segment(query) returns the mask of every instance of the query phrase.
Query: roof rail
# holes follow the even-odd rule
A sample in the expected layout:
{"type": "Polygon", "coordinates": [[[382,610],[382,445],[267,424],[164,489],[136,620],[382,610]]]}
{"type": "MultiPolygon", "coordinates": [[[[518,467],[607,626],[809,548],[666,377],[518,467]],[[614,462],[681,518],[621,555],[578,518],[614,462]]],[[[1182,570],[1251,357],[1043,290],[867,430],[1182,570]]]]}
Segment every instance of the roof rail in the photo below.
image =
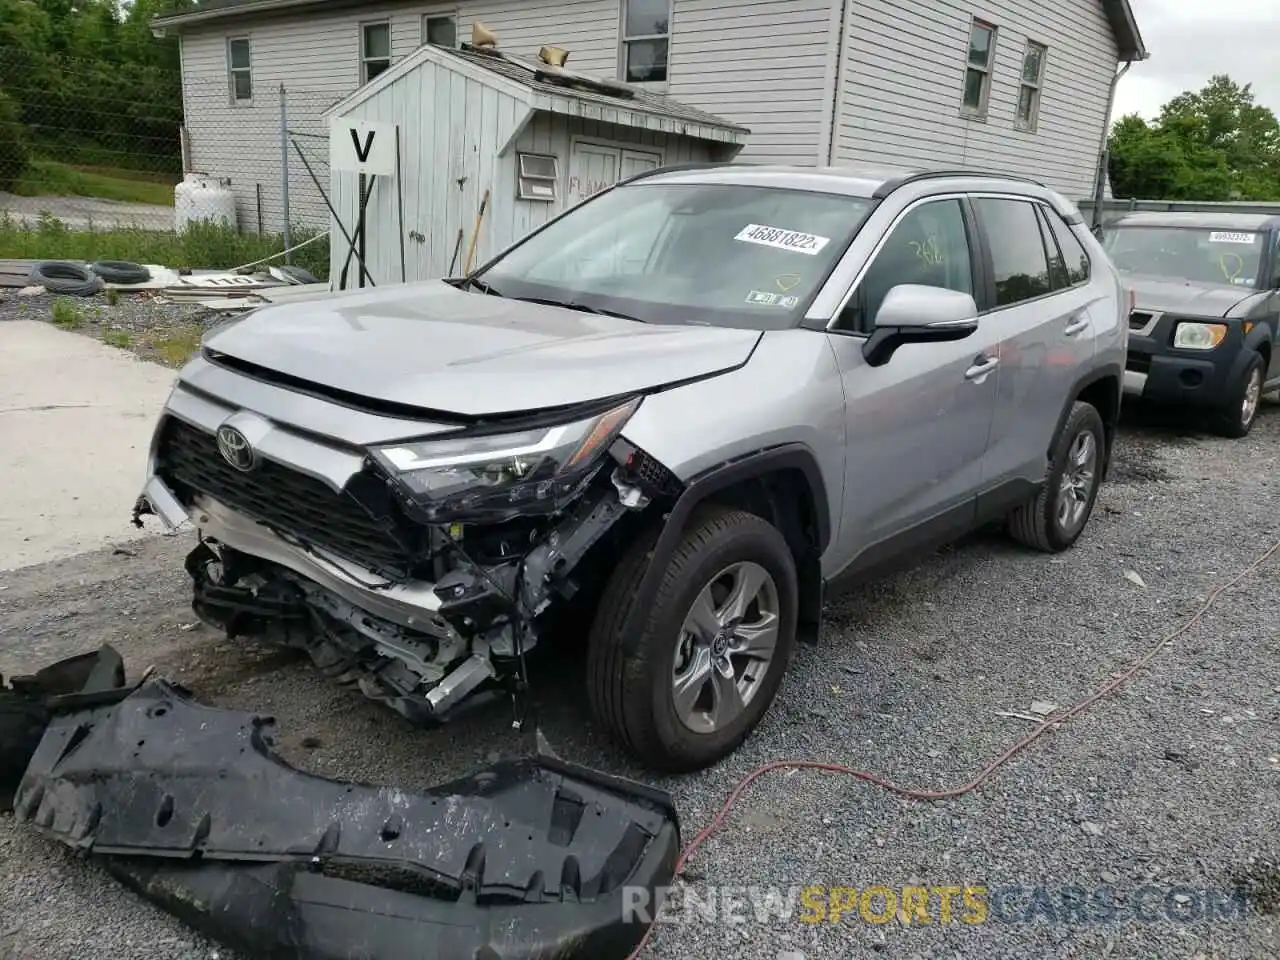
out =
{"type": "Polygon", "coordinates": [[[885,199],[888,195],[905,185],[922,180],[941,178],[1000,179],[1017,181],[1044,187],[1043,183],[1031,178],[1007,174],[970,170],[929,170],[909,174],[885,181],[873,192],[873,198],[879,200],[885,199]]]}
{"type": "Polygon", "coordinates": [[[619,181],[615,185],[620,186],[660,174],[718,168],[732,165],[732,161],[710,162],[694,162],[664,166],[643,170],[619,181]]]}

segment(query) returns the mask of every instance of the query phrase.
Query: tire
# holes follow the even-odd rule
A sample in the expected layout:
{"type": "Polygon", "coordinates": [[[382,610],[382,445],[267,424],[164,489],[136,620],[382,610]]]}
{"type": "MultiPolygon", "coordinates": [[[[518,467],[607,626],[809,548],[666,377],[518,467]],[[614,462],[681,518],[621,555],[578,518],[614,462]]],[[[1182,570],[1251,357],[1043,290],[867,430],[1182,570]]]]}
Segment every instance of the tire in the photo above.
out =
{"type": "Polygon", "coordinates": [[[13,796],[42,737],[48,722],[47,713],[39,701],[0,686],[0,812],[7,812],[12,809],[13,796]]]}
{"type": "MultiPolygon", "coordinates": [[[[709,767],[733,752],[750,734],[775,698],[794,645],[798,605],[798,585],[794,559],[781,532],[760,517],[740,510],[713,506],[697,509],[662,575],[654,601],[646,616],[635,649],[628,649],[620,635],[650,562],[658,531],[651,529],[630,546],[604,588],[588,638],[587,665],[588,698],[595,718],[632,754],[653,770],[672,773],[689,772],[709,767]],[[682,645],[683,629],[696,599],[723,589],[717,576],[724,571],[728,580],[741,575],[740,583],[750,583],[765,573],[759,599],[746,608],[748,621],[773,606],[777,631],[771,657],[760,673],[747,670],[733,682],[733,690],[745,683],[745,706],[714,728],[695,729],[687,724],[676,707],[676,666],[698,645],[709,664],[715,643],[682,645]]],[[[710,672],[700,689],[708,696],[718,674],[710,672]]],[[[724,659],[736,668],[750,662],[743,657],[733,655],[724,659]]],[[[711,714],[692,710],[702,724],[711,714]]]]}
{"type": "Polygon", "coordinates": [[[95,295],[102,290],[104,285],[102,279],[86,267],[74,263],[55,261],[39,262],[32,270],[29,279],[30,284],[44,287],[51,294],[87,297],[95,295]]]}
{"type": "Polygon", "coordinates": [[[1021,544],[1043,552],[1061,552],[1071,547],[1083,532],[1092,513],[1100,485],[1104,459],[1107,453],[1105,429],[1100,415],[1092,405],[1077,401],[1073,406],[1055,444],[1047,481],[1038,496],[1011,513],[1008,526],[1011,536],[1021,544]],[[1078,444],[1092,443],[1093,452],[1092,465],[1086,488],[1077,482],[1078,496],[1073,499],[1084,508],[1078,512],[1071,510],[1064,521],[1061,511],[1060,495],[1073,474],[1079,479],[1080,473],[1072,470],[1072,458],[1082,450],[1078,444]]]}
{"type": "Polygon", "coordinates": [[[1261,355],[1255,352],[1241,375],[1228,391],[1229,398],[1213,416],[1210,425],[1214,433],[1225,438],[1240,439],[1248,436],[1256,419],[1261,403],[1261,395],[1265,374],[1261,355]],[[1251,403],[1245,404],[1252,389],[1251,403]]]}
{"type": "Polygon", "coordinates": [[[128,285],[147,283],[151,278],[150,271],[145,267],[131,262],[104,260],[90,264],[89,269],[104,281],[108,283],[128,285]]]}

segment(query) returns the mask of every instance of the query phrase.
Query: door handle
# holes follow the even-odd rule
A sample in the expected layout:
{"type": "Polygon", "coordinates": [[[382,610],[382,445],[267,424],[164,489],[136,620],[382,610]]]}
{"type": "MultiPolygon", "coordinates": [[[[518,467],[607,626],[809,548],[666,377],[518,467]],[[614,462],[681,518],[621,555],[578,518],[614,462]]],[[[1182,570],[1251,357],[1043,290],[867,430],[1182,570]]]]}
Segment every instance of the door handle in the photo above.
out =
{"type": "Polygon", "coordinates": [[[972,366],[967,369],[964,374],[964,378],[971,381],[978,380],[982,378],[993,370],[999,364],[999,357],[979,357],[972,366]]]}
{"type": "Polygon", "coordinates": [[[1089,325],[1089,320],[1087,316],[1077,316],[1072,318],[1064,329],[1065,336],[1074,336],[1084,331],[1089,325]]]}

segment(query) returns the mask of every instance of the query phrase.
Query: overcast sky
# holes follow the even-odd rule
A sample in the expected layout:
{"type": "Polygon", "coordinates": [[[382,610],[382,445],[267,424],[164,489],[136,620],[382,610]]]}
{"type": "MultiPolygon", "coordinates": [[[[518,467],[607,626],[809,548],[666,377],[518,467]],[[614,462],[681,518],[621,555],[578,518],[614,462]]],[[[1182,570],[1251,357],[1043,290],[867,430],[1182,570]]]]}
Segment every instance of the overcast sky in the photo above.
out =
{"type": "Polygon", "coordinates": [[[1130,0],[1151,59],[1133,65],[1117,86],[1114,119],[1136,111],[1150,120],[1167,100],[1188,89],[1199,89],[1216,73],[1227,73],[1238,83],[1252,83],[1256,102],[1280,113],[1280,0],[1130,0]]]}

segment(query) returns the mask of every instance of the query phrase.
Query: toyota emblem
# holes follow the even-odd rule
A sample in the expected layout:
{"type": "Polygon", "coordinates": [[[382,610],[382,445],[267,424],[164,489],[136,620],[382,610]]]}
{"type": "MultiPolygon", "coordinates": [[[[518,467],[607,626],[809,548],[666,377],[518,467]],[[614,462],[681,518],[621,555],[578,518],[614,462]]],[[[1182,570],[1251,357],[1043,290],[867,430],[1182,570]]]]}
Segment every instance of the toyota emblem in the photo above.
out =
{"type": "Polygon", "coordinates": [[[246,472],[251,471],[255,467],[257,458],[254,450],[245,436],[237,429],[228,425],[223,425],[218,429],[216,437],[218,449],[222,456],[230,465],[239,470],[246,472]]]}

